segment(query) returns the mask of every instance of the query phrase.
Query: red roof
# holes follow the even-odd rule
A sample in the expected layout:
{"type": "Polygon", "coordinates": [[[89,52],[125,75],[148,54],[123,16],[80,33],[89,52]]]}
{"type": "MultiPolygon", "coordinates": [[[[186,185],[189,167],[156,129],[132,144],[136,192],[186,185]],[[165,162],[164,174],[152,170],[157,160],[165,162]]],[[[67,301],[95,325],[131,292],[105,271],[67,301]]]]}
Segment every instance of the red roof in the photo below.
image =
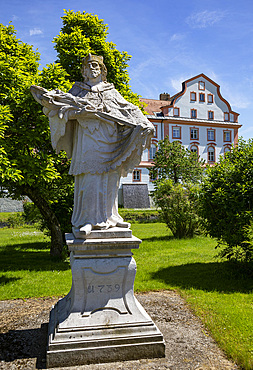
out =
{"type": "Polygon", "coordinates": [[[170,101],[158,100],[152,99],[140,98],[140,102],[143,102],[147,104],[147,106],[144,106],[145,111],[150,115],[153,115],[155,111],[156,112],[161,112],[161,109],[162,107],[170,105],[170,101]]]}

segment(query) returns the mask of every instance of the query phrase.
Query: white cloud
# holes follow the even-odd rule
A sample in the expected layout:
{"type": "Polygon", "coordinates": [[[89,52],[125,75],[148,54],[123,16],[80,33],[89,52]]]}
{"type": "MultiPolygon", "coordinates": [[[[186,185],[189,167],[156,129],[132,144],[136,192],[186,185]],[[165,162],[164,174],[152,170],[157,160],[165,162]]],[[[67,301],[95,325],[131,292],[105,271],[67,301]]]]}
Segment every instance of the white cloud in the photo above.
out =
{"type": "Polygon", "coordinates": [[[181,77],[173,79],[170,80],[170,83],[172,87],[177,91],[175,92],[180,92],[182,89],[182,82],[187,81],[185,80],[189,79],[189,76],[185,77],[186,76],[181,76],[181,77]]]}
{"type": "Polygon", "coordinates": [[[170,39],[170,41],[179,41],[183,39],[184,39],[185,36],[182,34],[176,33],[172,35],[170,39]]]}
{"type": "Polygon", "coordinates": [[[205,28],[219,22],[222,18],[224,18],[226,13],[221,11],[209,11],[205,10],[205,11],[200,12],[190,15],[186,20],[190,27],[195,28],[205,28]]]}
{"type": "Polygon", "coordinates": [[[42,30],[38,28],[32,28],[34,29],[30,29],[29,32],[30,36],[36,35],[43,34],[42,30]]]}
{"type": "Polygon", "coordinates": [[[17,21],[21,19],[17,16],[17,15],[13,15],[12,17],[12,21],[17,21]]]}

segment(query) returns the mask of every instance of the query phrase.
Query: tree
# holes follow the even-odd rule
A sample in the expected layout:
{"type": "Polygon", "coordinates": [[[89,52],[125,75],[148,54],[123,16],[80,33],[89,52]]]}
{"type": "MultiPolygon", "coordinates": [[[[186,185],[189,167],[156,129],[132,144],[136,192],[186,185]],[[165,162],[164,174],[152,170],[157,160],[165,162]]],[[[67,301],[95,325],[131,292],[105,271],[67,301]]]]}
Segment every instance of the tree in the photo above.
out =
{"type": "Polygon", "coordinates": [[[150,171],[152,177],[157,179],[156,182],[157,184],[161,181],[165,179],[171,179],[174,184],[181,182],[182,183],[189,182],[196,183],[201,179],[203,174],[203,170],[204,160],[197,157],[196,153],[192,152],[187,149],[177,141],[170,142],[168,136],[163,140],[159,141],[158,145],[158,149],[153,160],[154,167],[150,171]]]}
{"type": "Polygon", "coordinates": [[[246,261],[253,260],[253,239],[252,235],[253,215],[253,140],[251,139],[247,142],[240,139],[238,145],[232,148],[231,152],[226,153],[215,166],[207,168],[207,173],[204,179],[201,192],[201,211],[202,215],[205,220],[205,228],[210,235],[218,239],[218,246],[224,247],[219,256],[229,259],[243,260],[246,261]]]}
{"type": "Polygon", "coordinates": [[[154,160],[154,166],[150,171],[153,178],[156,178],[155,183],[155,189],[153,194],[153,198],[156,206],[159,207],[160,216],[170,229],[175,237],[179,238],[188,237],[192,237],[199,224],[198,210],[199,188],[199,180],[202,178],[204,161],[197,158],[196,153],[193,153],[186,149],[177,141],[172,142],[166,137],[163,141],[159,141],[158,148],[154,160]]]}
{"type": "Polygon", "coordinates": [[[65,181],[68,171],[68,161],[64,153],[56,154],[51,145],[48,121],[31,95],[29,89],[32,84],[40,84],[52,88],[59,87],[66,90],[70,87],[66,72],[57,64],[48,66],[40,75],[38,68],[39,54],[33,51],[31,46],[18,40],[15,35],[15,30],[12,25],[6,26],[0,25],[0,78],[1,92],[0,99],[1,115],[0,120],[3,130],[0,140],[2,160],[0,174],[5,173],[1,178],[1,185],[9,191],[9,195],[15,199],[25,195],[29,197],[38,207],[48,226],[51,236],[51,255],[60,257],[63,245],[62,231],[58,220],[52,207],[57,188],[57,193],[65,181]],[[12,168],[12,176],[6,176],[6,166],[12,168]]]}
{"type": "Polygon", "coordinates": [[[107,68],[107,78],[108,82],[114,83],[116,89],[129,101],[136,105],[142,107],[138,95],[133,93],[129,85],[128,62],[132,57],[125,51],[121,52],[116,49],[116,45],[112,42],[107,42],[108,30],[108,25],[104,24],[103,20],[99,19],[96,15],[84,12],[69,10],[65,10],[65,14],[62,18],[63,22],[63,26],[59,35],[54,38],[55,48],[57,52],[57,60],[69,75],[72,82],[77,81],[82,81],[81,69],[82,59],[90,53],[103,56],[105,64],[107,68]]]}

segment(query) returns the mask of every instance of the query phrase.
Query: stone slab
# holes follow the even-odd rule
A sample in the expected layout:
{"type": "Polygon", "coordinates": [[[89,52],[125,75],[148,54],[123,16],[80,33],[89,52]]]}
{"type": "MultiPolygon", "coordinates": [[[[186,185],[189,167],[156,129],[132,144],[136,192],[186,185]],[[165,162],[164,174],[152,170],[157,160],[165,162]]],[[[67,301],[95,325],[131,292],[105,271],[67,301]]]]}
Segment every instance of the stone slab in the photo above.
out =
{"type": "Polygon", "coordinates": [[[123,184],[122,186],[123,198],[123,206],[126,208],[150,208],[150,201],[148,192],[148,188],[147,184],[123,184]]]}
{"type": "Polygon", "coordinates": [[[53,308],[50,314],[48,347],[47,352],[47,367],[53,367],[76,366],[85,364],[98,363],[159,357],[165,357],[165,344],[161,333],[147,313],[134,296],[134,282],[136,271],[136,264],[131,251],[133,247],[138,249],[141,240],[133,236],[129,238],[99,239],[89,239],[83,240],[74,238],[73,234],[67,234],[66,238],[71,254],[70,258],[72,274],[72,287],[68,295],[59,301],[53,308]]]}
{"type": "Polygon", "coordinates": [[[92,230],[90,234],[86,235],[85,234],[84,232],[79,231],[79,229],[75,228],[73,228],[73,233],[76,239],[104,239],[125,238],[131,238],[132,236],[132,230],[129,228],[114,227],[106,230],[92,230]]]}

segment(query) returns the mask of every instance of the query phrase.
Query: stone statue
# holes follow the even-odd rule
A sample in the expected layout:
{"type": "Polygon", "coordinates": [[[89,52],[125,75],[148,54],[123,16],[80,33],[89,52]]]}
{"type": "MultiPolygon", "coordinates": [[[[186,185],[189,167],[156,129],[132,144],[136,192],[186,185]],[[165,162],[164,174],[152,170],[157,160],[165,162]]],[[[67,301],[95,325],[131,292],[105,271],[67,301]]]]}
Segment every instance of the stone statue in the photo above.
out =
{"type": "Polygon", "coordinates": [[[72,158],[69,173],[75,176],[74,205],[72,217],[73,232],[82,232],[87,235],[94,229],[107,229],[114,226],[123,227],[130,227],[128,223],[124,222],[118,211],[118,189],[121,176],[125,176],[139,164],[143,150],[149,147],[154,128],[138,107],[126,101],[114,87],[111,83],[106,82],[107,71],[102,57],[90,54],[83,59],[82,72],[85,82],[76,82],[68,93],[57,90],[49,91],[38,86],[31,86],[31,91],[35,99],[44,107],[43,112],[48,116],[50,125],[52,146],[56,151],[65,150],[69,158],[72,158]]]}

